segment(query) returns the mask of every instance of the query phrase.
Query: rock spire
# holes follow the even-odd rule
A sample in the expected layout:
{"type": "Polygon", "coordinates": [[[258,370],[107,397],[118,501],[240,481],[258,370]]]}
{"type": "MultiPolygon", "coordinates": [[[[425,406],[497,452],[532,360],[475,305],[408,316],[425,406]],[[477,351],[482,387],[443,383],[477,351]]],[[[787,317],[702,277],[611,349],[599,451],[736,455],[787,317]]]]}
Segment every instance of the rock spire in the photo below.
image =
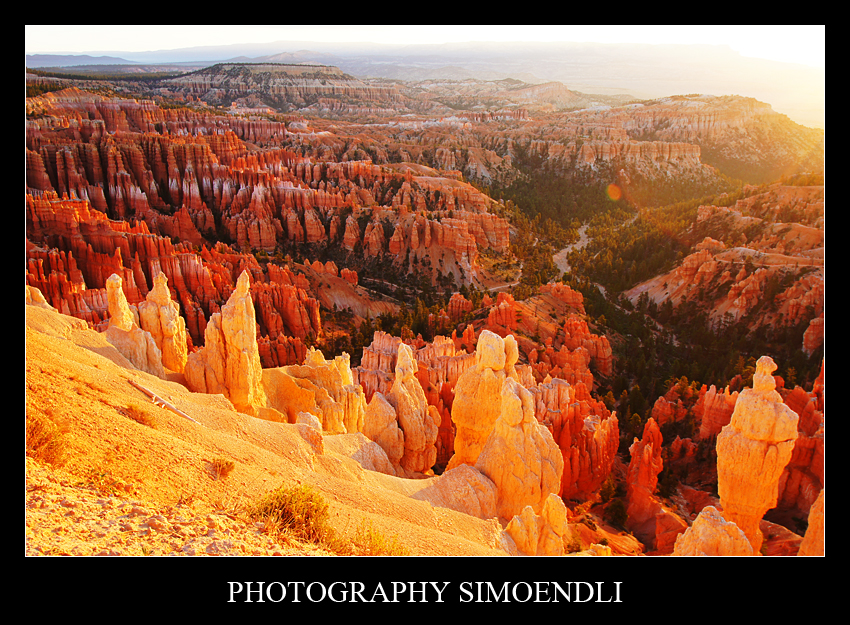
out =
{"type": "Polygon", "coordinates": [[[230,400],[238,411],[255,416],[257,407],[266,407],[266,396],[262,383],[262,372],[257,341],[255,312],[250,292],[250,273],[246,270],[240,275],[235,289],[221,311],[212,315],[205,331],[205,347],[189,356],[185,370],[186,379],[190,389],[196,392],[223,394],[230,400]]]}
{"type": "Polygon", "coordinates": [[[138,369],[152,374],[161,378],[165,378],[162,360],[162,354],[153,337],[139,326],[138,311],[130,307],[122,288],[122,279],[118,274],[113,274],[107,279],[106,284],[109,307],[110,322],[105,334],[108,341],[138,369]]]}
{"type": "Polygon", "coordinates": [[[178,304],[171,299],[171,294],[167,285],[167,277],[160,271],[154,279],[154,287],[147,295],[146,300],[138,305],[139,317],[142,328],[150,333],[162,353],[162,364],[170,370],[180,373],[184,370],[188,356],[187,334],[185,320],[181,316],[178,304]]]}
{"type": "Polygon", "coordinates": [[[752,389],[744,389],[738,397],[730,423],[723,428],[717,439],[717,459],[718,487],[724,518],[734,523],[743,530],[753,547],[754,552],[758,553],[764,540],[758,524],[766,512],[777,504],[779,478],[790,460],[797,434],[798,415],[784,403],[775,388],[776,384],[772,373],[778,367],[770,357],[764,356],[758,360],[752,389]]]}

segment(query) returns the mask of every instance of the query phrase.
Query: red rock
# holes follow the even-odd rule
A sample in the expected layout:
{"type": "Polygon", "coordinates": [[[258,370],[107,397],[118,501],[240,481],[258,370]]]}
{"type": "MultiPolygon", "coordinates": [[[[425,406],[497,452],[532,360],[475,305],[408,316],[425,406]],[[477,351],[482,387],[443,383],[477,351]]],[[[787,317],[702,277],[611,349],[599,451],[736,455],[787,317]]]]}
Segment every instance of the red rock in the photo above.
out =
{"type": "Polygon", "coordinates": [[[300,337],[292,337],[280,334],[273,339],[259,335],[257,339],[262,368],[271,368],[302,364],[306,356],[307,349],[300,337]]]}
{"type": "Polygon", "coordinates": [[[607,337],[591,334],[586,321],[576,316],[569,316],[564,325],[565,338],[563,343],[568,349],[573,350],[581,346],[587,350],[601,375],[610,376],[613,371],[613,352],[607,337]]]}
{"type": "Polygon", "coordinates": [[[572,308],[576,309],[579,314],[585,314],[583,302],[583,296],[581,292],[572,290],[569,286],[559,282],[549,283],[540,287],[541,293],[551,293],[553,296],[562,301],[572,308]]]}
{"type": "Polygon", "coordinates": [[[256,283],[252,285],[251,293],[256,305],[263,334],[274,340],[283,330],[290,336],[304,339],[310,336],[317,337],[322,334],[322,328],[318,301],[308,295],[306,291],[295,286],[272,283],[256,283]]]}
{"type": "Polygon", "coordinates": [[[560,379],[553,380],[528,388],[534,397],[536,418],[551,431],[563,457],[564,467],[559,494],[565,499],[586,499],[599,489],[611,471],[619,443],[618,420],[602,404],[583,394],[579,386],[570,384],[560,379]]]}
{"type": "MultiPolygon", "coordinates": [[[[487,327],[501,328],[503,332],[516,330],[517,324],[516,315],[516,311],[513,305],[513,296],[507,295],[510,300],[500,297],[499,302],[491,308],[488,316],[487,323],[487,327]]],[[[500,296],[506,294],[500,293],[500,296]]]]}
{"type": "Polygon", "coordinates": [[[325,240],[327,237],[325,229],[323,224],[316,212],[312,209],[305,209],[304,214],[304,221],[305,241],[308,243],[313,243],[325,240]]]}
{"type": "Polygon", "coordinates": [[[738,391],[730,393],[728,385],[720,394],[713,384],[705,393],[701,394],[700,398],[694,408],[694,413],[700,420],[700,426],[699,439],[708,439],[717,436],[725,425],[730,421],[738,395],[738,391]]]}
{"type": "Polygon", "coordinates": [[[340,277],[341,277],[351,284],[355,286],[358,284],[358,276],[356,271],[347,268],[343,268],[340,272],[340,277]]]}
{"type": "Polygon", "coordinates": [[[652,417],[660,427],[669,422],[672,423],[683,420],[687,413],[687,409],[679,399],[676,403],[669,402],[665,397],[659,397],[653,406],[652,413],[652,417]]]}
{"type": "Polygon", "coordinates": [[[353,215],[349,215],[346,221],[345,231],[343,237],[343,247],[349,251],[353,251],[360,240],[359,227],[357,221],[353,215]]]}
{"type": "Polygon", "coordinates": [[[803,350],[806,354],[811,355],[823,344],[824,338],[824,317],[822,312],[821,315],[812,319],[804,334],[803,341],[803,350]]]}
{"type": "Polygon", "coordinates": [[[363,241],[364,249],[364,253],[368,256],[374,257],[383,254],[386,246],[386,241],[382,224],[378,222],[372,221],[367,226],[364,235],[363,241]]]}
{"type": "Polygon", "coordinates": [[[655,502],[653,497],[657,484],[657,477],[663,468],[663,462],[661,456],[662,438],[660,430],[654,419],[650,418],[645,425],[642,440],[635,439],[630,449],[631,459],[628,471],[628,522],[631,527],[640,527],[650,519],[654,520],[655,510],[655,502]]]}
{"type": "Polygon", "coordinates": [[[635,439],[630,449],[631,459],[628,470],[627,483],[628,515],[627,526],[639,539],[648,544],[658,553],[671,553],[678,535],[687,530],[687,523],[676,514],[665,507],[654,494],[657,484],[657,477],[663,467],[661,455],[662,437],[658,426],[651,417],[645,426],[642,440],[635,439]]]}
{"type": "Polygon", "coordinates": [[[452,321],[457,322],[466,314],[472,311],[472,302],[468,300],[460,293],[454,293],[450,299],[448,305],[448,314],[452,321]]]}
{"type": "Polygon", "coordinates": [[[798,435],[795,442],[792,455],[779,480],[777,510],[791,511],[797,516],[802,516],[807,514],[824,485],[824,412],[818,409],[822,388],[822,382],[810,394],[798,387],[792,390],[782,392],[784,403],[798,415],[798,435]]]}
{"type": "Polygon", "coordinates": [[[388,244],[388,252],[394,255],[400,255],[406,248],[403,228],[400,223],[397,224],[388,244]]]}

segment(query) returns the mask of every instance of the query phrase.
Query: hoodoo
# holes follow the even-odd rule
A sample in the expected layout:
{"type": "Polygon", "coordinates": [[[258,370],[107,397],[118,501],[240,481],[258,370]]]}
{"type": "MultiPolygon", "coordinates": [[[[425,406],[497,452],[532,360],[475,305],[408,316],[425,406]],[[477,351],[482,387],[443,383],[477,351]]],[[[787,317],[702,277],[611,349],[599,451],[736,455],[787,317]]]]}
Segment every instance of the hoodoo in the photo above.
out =
{"type": "Polygon", "coordinates": [[[114,273],[107,281],[107,292],[108,296],[110,321],[105,334],[108,340],[139,369],[164,378],[165,374],[162,361],[162,354],[151,334],[139,327],[138,310],[131,309],[122,290],[122,278],[114,273]]]}
{"type": "Polygon", "coordinates": [[[724,518],[733,522],[744,531],[755,553],[759,552],[764,538],[758,525],[765,513],[777,504],[779,478],[791,457],[797,434],[798,415],[784,403],[776,389],[776,383],[772,374],[778,368],[771,357],[763,356],[758,360],[752,388],[743,389],[739,396],[730,422],[717,437],[717,464],[718,486],[724,518]]]}
{"type": "Polygon", "coordinates": [[[262,384],[262,370],[256,336],[256,316],[250,293],[250,275],[246,269],[239,277],[236,288],[219,313],[213,314],[205,330],[205,347],[189,356],[185,370],[188,385],[195,392],[224,394],[233,404],[236,409],[247,414],[256,414],[258,407],[266,407],[266,397],[262,384]]]}
{"type": "Polygon", "coordinates": [[[162,364],[167,368],[179,373],[183,373],[188,357],[187,335],[185,321],[180,315],[179,307],[176,302],[172,301],[170,292],[167,286],[167,277],[160,271],[154,281],[154,287],[148,294],[146,300],[138,305],[141,327],[151,334],[157,346],[162,351],[162,364]]]}

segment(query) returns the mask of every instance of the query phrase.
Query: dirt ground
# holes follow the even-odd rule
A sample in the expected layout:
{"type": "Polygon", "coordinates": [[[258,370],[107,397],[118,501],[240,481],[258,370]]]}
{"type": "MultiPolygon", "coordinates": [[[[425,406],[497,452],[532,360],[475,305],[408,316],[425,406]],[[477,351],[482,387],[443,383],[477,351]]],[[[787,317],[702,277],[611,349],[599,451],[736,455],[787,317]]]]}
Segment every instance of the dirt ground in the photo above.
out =
{"type": "Polygon", "coordinates": [[[278,486],[311,485],[328,501],[332,527],[346,537],[369,525],[389,540],[395,539],[412,556],[506,556],[499,546],[501,528],[495,520],[485,521],[411,497],[429,480],[406,480],[366,470],[345,454],[346,446],[327,437],[323,453],[317,453],[296,425],[265,421],[236,412],[223,396],[190,393],[173,373],[169,382],[136,370],[101,336],[77,320],[34,306],[26,306],[26,414],[55,424],[64,447],[61,468],[26,458],[26,554],[207,555],[314,555],[323,553],[311,544],[275,544],[259,524],[245,519],[244,508],[278,486]],[[190,416],[195,423],[151,402],[130,380],[142,385],[190,416]],[[213,465],[218,459],[230,460],[235,466],[227,477],[218,476],[213,465]],[[137,413],[147,414],[147,424],[130,418],[137,413]]]}

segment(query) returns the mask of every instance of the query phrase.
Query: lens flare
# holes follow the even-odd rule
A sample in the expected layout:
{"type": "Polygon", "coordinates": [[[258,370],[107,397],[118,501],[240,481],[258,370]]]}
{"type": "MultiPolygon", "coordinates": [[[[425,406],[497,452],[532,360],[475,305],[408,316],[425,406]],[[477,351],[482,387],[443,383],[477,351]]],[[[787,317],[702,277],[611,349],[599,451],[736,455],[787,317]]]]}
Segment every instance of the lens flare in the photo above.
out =
{"type": "Polygon", "coordinates": [[[622,196],[622,191],[617,185],[612,183],[608,185],[607,189],[607,193],[609,197],[612,201],[618,201],[622,196]]]}

